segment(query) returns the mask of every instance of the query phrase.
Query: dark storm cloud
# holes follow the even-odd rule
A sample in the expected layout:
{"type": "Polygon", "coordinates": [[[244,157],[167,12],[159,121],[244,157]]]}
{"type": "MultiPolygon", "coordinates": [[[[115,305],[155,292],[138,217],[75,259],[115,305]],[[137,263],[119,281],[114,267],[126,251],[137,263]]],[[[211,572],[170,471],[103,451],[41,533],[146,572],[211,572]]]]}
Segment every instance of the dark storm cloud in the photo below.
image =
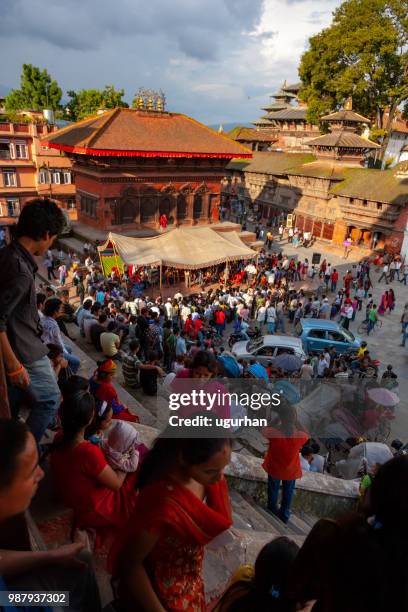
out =
{"type": "Polygon", "coordinates": [[[179,49],[188,56],[203,60],[216,58],[223,41],[231,31],[239,34],[241,30],[251,29],[260,18],[263,0],[153,0],[149,2],[145,0],[39,0],[2,0],[0,4],[0,35],[7,37],[22,37],[33,41],[38,40],[66,50],[97,50],[123,37],[154,36],[159,33],[165,39],[177,44],[179,49]]]}

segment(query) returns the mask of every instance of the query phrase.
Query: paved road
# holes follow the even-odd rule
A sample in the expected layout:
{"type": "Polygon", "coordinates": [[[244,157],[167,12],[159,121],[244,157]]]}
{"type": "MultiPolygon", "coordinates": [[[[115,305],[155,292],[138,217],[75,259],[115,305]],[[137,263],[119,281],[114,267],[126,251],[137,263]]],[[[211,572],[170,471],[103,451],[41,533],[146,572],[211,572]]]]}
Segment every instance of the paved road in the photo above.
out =
{"type": "MultiPolygon", "coordinates": [[[[377,280],[381,274],[372,267],[371,277],[373,285],[371,292],[376,303],[380,303],[381,295],[388,287],[392,287],[396,296],[396,309],[391,313],[387,313],[382,318],[383,325],[379,331],[372,332],[368,338],[364,335],[363,339],[367,340],[370,352],[373,358],[379,359],[381,363],[380,371],[381,375],[388,364],[392,364],[399,378],[399,394],[401,402],[397,411],[397,418],[393,424],[392,435],[408,441],[408,341],[405,348],[399,346],[402,340],[400,319],[402,311],[406,302],[408,302],[408,287],[396,280],[387,286],[384,280],[379,284],[377,280]]],[[[338,286],[341,286],[340,279],[359,259],[351,252],[347,260],[331,248],[325,249],[319,245],[315,245],[311,248],[295,248],[286,242],[274,243],[272,250],[282,249],[288,255],[297,255],[302,261],[306,256],[311,262],[313,251],[318,252],[338,270],[340,275],[338,286]]],[[[355,334],[365,315],[365,308],[364,304],[361,312],[357,313],[356,320],[350,324],[350,330],[355,334]]]]}

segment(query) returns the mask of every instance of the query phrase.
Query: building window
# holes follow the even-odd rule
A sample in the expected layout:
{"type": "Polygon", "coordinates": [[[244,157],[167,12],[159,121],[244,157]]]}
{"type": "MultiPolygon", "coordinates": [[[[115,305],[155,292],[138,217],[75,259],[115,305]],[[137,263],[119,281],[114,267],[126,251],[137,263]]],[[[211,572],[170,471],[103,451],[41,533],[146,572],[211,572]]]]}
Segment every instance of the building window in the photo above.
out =
{"type": "Polygon", "coordinates": [[[49,179],[49,175],[48,170],[44,169],[40,169],[39,174],[39,183],[42,184],[46,184],[50,182],[49,179]]]}
{"type": "Polygon", "coordinates": [[[14,198],[9,198],[11,199],[6,199],[5,203],[0,204],[0,217],[17,217],[20,213],[20,207],[19,200],[14,198]]]}
{"type": "Polygon", "coordinates": [[[66,184],[71,184],[72,180],[71,173],[70,171],[64,171],[63,174],[63,183],[66,184]]]}
{"type": "Polygon", "coordinates": [[[0,141],[0,159],[11,159],[11,146],[9,142],[7,141],[0,141]]]}
{"type": "Polygon", "coordinates": [[[16,187],[17,185],[17,178],[15,169],[6,169],[8,170],[3,170],[3,183],[4,187],[16,187]]]}
{"type": "Polygon", "coordinates": [[[377,210],[382,210],[382,203],[378,202],[377,203],[377,210]]]}
{"type": "Polygon", "coordinates": [[[24,143],[15,143],[15,157],[18,159],[27,159],[28,157],[28,149],[26,144],[24,143]]]}
{"type": "Polygon", "coordinates": [[[76,202],[75,198],[69,198],[67,201],[67,209],[70,210],[75,209],[76,207],[76,202]]]}
{"type": "Polygon", "coordinates": [[[51,182],[54,184],[59,184],[61,183],[61,179],[60,172],[58,171],[52,171],[51,174],[51,182]]]}
{"type": "Polygon", "coordinates": [[[81,208],[81,212],[91,217],[96,218],[96,213],[97,199],[90,196],[81,195],[80,198],[81,208]]]}

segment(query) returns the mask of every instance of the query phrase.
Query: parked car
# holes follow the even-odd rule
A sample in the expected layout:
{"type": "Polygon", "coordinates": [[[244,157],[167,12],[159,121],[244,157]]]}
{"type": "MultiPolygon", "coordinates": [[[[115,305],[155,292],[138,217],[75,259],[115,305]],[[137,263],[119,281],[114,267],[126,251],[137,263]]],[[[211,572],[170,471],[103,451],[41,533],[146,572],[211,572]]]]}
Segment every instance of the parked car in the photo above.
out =
{"type": "Polygon", "coordinates": [[[358,350],[361,344],[361,339],[335,321],[331,321],[322,319],[301,319],[299,323],[295,326],[295,332],[297,336],[302,342],[304,350],[308,353],[315,352],[321,352],[332,346],[336,348],[338,354],[358,350]]]}
{"type": "Polygon", "coordinates": [[[276,357],[282,354],[287,353],[299,356],[303,361],[306,357],[300,338],[287,336],[273,335],[265,335],[251,340],[238,342],[233,345],[231,352],[236,359],[243,359],[248,360],[255,358],[261,363],[265,365],[269,362],[273,362],[276,357]]]}

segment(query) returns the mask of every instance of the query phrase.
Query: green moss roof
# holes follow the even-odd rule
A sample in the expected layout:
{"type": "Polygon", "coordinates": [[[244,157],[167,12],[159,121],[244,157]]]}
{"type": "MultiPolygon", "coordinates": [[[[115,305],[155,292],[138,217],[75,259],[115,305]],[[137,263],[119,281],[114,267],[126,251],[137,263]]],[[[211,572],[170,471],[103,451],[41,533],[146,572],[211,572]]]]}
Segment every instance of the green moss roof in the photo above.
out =
{"type": "Polygon", "coordinates": [[[238,134],[242,128],[244,126],[237,126],[235,127],[225,134],[227,136],[231,138],[231,139],[235,139],[238,134]]]}
{"type": "Polygon", "coordinates": [[[353,168],[344,168],[344,180],[340,183],[332,187],[331,192],[334,194],[387,203],[388,202],[401,205],[408,204],[408,181],[396,178],[394,170],[387,170],[383,171],[375,169],[353,168]]]}
{"type": "Polygon", "coordinates": [[[296,167],[289,170],[287,174],[292,175],[329,179],[335,181],[341,181],[344,177],[344,167],[334,163],[315,161],[314,162],[296,167]]]}
{"type": "Polygon", "coordinates": [[[288,174],[289,170],[316,160],[312,154],[307,153],[303,154],[272,152],[254,152],[252,160],[239,160],[233,160],[228,164],[227,169],[242,170],[246,172],[262,173],[278,175],[288,174]],[[238,167],[237,162],[241,163],[238,167]]]}

